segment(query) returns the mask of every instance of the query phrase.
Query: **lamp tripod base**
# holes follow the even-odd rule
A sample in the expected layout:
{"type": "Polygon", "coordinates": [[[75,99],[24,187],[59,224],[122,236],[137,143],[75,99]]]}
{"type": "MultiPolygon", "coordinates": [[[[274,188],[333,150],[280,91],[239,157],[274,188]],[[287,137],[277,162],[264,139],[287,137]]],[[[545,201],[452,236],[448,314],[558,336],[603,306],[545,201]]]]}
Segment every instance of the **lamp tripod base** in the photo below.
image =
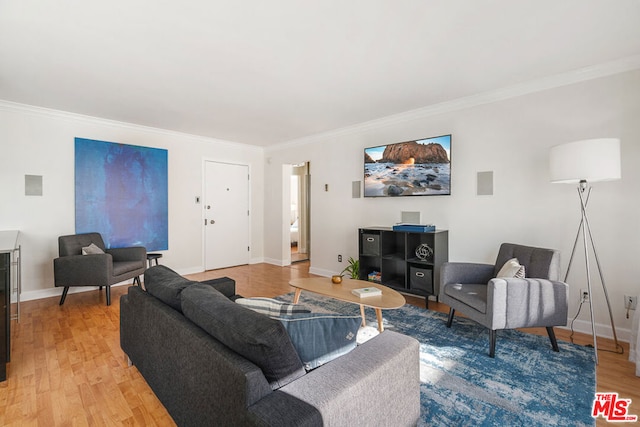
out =
{"type": "Polygon", "coordinates": [[[612,311],[604,278],[591,231],[586,210],[591,191],[586,179],[579,182],[578,191],[581,207],[581,220],[573,247],[564,282],[567,282],[577,245],[581,235],[583,241],[585,261],[587,284],[589,295],[589,300],[590,316],[596,365],[599,363],[597,341],[596,328],[593,305],[593,297],[589,257],[589,247],[592,249],[596,262],[609,313],[610,320],[616,351],[620,348],[617,337],[612,311]],[[586,190],[587,195],[585,200],[584,194],[586,190]]]}

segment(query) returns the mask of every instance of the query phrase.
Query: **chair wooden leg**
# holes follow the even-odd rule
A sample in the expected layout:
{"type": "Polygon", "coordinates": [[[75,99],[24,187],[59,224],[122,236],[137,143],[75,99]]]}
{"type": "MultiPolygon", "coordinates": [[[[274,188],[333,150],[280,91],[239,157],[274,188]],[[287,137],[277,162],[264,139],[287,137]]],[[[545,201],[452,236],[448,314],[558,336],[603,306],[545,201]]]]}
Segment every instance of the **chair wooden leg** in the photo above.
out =
{"type": "Polygon", "coordinates": [[[110,290],[110,286],[106,286],[106,305],[109,306],[111,305],[111,299],[110,290]]]}
{"type": "Polygon", "coordinates": [[[67,285],[66,287],[64,287],[60,302],[59,303],[60,306],[63,305],[67,295],[69,288],[67,285]]]}
{"type": "Polygon", "coordinates": [[[490,330],[490,345],[489,356],[494,359],[495,355],[496,335],[496,330],[490,330]]]}
{"type": "Polygon", "coordinates": [[[556,352],[559,352],[559,349],[553,327],[546,327],[547,332],[551,342],[553,350],[556,352]]]}
{"type": "Polygon", "coordinates": [[[446,326],[449,328],[451,327],[455,311],[453,308],[450,308],[449,314],[446,326]]]}

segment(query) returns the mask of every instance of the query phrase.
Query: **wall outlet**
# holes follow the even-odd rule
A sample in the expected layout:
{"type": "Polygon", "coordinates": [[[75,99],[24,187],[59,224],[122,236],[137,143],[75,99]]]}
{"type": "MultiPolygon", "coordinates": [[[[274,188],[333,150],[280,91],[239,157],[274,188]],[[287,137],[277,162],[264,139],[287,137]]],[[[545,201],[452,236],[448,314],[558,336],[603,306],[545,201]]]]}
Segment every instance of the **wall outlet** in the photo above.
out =
{"type": "Polygon", "coordinates": [[[624,295],[624,305],[625,309],[635,310],[637,306],[637,296],[632,296],[624,295]]]}
{"type": "Polygon", "coordinates": [[[338,255],[338,262],[342,262],[342,255],[338,255]]]}
{"type": "Polygon", "coordinates": [[[580,292],[580,298],[579,302],[583,303],[584,302],[589,302],[589,293],[587,289],[581,289],[580,292]]]}

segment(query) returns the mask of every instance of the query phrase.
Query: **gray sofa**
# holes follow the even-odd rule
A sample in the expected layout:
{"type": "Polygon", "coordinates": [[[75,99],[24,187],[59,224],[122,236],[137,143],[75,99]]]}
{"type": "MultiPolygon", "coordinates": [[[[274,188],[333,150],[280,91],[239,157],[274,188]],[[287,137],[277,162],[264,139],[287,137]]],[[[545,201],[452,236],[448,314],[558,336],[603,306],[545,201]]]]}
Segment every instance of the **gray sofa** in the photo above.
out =
{"type": "Polygon", "coordinates": [[[386,331],[342,356],[308,372],[303,367],[281,322],[235,303],[235,285],[228,280],[206,283],[191,282],[162,265],[147,269],[144,278],[146,292],[139,287],[132,286],[120,300],[121,346],[131,362],[137,368],[179,426],[228,425],[293,426],[416,425],[420,414],[419,368],[419,344],[415,339],[390,331],[386,331]]]}

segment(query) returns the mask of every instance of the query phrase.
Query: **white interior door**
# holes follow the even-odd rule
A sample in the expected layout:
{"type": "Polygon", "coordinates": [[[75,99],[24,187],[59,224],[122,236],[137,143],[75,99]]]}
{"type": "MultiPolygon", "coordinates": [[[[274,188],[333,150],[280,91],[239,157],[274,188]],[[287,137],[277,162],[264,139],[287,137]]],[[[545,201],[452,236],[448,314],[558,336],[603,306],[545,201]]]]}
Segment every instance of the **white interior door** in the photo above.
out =
{"type": "Polygon", "coordinates": [[[205,195],[204,199],[205,235],[205,269],[208,270],[246,264],[249,262],[249,173],[247,165],[230,164],[205,161],[205,195]]]}

